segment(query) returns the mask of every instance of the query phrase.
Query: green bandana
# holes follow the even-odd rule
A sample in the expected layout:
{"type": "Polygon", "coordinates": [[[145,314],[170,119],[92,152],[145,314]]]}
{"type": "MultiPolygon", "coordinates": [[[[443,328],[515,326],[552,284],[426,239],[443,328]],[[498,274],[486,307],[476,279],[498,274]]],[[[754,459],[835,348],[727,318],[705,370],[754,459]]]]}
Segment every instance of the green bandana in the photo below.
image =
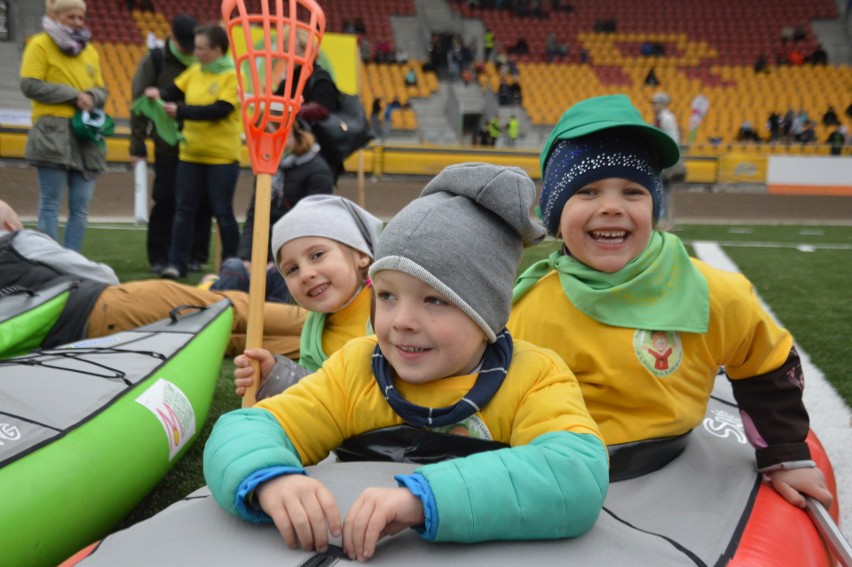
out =
{"type": "Polygon", "coordinates": [[[176,58],[177,58],[184,67],[188,67],[192,65],[197,62],[197,58],[191,54],[188,55],[183,53],[171,39],[167,42],[169,49],[170,53],[176,58]]]}
{"type": "Polygon", "coordinates": [[[209,63],[201,65],[202,71],[216,74],[224,72],[234,68],[234,60],[228,55],[223,55],[223,56],[209,63]]]}
{"type": "Polygon", "coordinates": [[[185,142],[185,139],[179,130],[177,122],[165,113],[163,101],[159,99],[155,100],[147,97],[143,95],[134,100],[131,105],[131,111],[135,114],[140,114],[145,116],[150,119],[154,126],[158,136],[169,145],[173,146],[179,142],[185,142]]]}
{"type": "Polygon", "coordinates": [[[517,301],[540,279],[552,270],[556,269],[564,291],[568,298],[580,311],[599,322],[616,327],[702,333],[707,331],[709,319],[709,291],[707,281],[692,263],[680,239],[668,233],[654,232],[646,249],[619,271],[612,273],[600,272],[559,251],[534,264],[519,277],[513,291],[513,302],[517,301]]]}

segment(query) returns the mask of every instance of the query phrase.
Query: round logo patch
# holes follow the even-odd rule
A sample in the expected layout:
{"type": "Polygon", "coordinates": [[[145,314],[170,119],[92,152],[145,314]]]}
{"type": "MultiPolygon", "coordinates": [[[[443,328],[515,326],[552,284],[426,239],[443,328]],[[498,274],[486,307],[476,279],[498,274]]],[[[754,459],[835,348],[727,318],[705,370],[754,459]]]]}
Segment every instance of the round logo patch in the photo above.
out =
{"type": "Polygon", "coordinates": [[[472,415],[464,420],[453,424],[440,427],[432,428],[432,430],[441,433],[488,440],[492,439],[490,432],[484,422],[476,415],[472,415]]]}
{"type": "Polygon", "coordinates": [[[682,343],[678,332],[645,330],[637,329],[634,335],[634,351],[640,362],[653,374],[658,377],[664,377],[670,375],[680,366],[683,356],[682,343]]]}

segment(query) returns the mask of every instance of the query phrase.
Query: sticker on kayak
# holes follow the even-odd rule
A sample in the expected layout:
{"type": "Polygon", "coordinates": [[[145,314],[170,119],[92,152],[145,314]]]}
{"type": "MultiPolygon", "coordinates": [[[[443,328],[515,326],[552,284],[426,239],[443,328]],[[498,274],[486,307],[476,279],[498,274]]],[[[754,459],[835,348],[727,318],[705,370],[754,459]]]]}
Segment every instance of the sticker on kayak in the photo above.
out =
{"type": "Polygon", "coordinates": [[[169,460],[172,460],[181,449],[196,433],[196,423],[194,411],[191,402],[183,392],[174,384],[161,378],[135,400],[151,411],[163,426],[169,446],[169,460]]]}
{"type": "Polygon", "coordinates": [[[12,441],[16,441],[21,438],[21,434],[19,429],[13,425],[5,423],[0,423],[0,446],[4,445],[4,442],[12,441]]]}
{"type": "Polygon", "coordinates": [[[101,347],[107,344],[119,342],[121,339],[114,337],[102,337],[104,338],[99,338],[82,341],[66,345],[61,348],[73,349],[101,347]]]}
{"type": "Polygon", "coordinates": [[[747,444],[747,438],[744,429],[744,425],[741,418],[722,410],[710,410],[711,417],[706,417],[703,421],[703,425],[706,431],[711,434],[721,438],[733,437],[741,444],[747,444]]]}

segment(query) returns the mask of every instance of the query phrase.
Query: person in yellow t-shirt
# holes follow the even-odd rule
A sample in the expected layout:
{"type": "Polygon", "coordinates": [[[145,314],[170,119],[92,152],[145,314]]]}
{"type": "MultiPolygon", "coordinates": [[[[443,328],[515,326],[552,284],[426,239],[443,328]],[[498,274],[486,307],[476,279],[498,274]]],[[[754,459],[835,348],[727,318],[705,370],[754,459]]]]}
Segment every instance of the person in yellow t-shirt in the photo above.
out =
{"type": "Polygon", "coordinates": [[[641,114],[623,94],[585,99],[567,110],[553,130],[541,154],[543,177],[540,209],[544,226],[564,244],[548,258],[536,263],[517,279],[509,328],[515,336],[558,352],[576,375],[592,417],[598,422],[615,464],[621,449],[634,450],[638,441],[657,441],[657,447],[684,437],[702,421],[719,367],[724,367],[743,416],[746,434],[756,450],[757,468],[769,478],[773,487],[794,506],[805,507],[803,493],[819,499],[828,507],[832,499],[822,472],[816,467],[805,440],[809,430],[808,415],[802,401],[803,373],[790,334],[771,320],[745,277],[721,271],[688,256],[680,238],[655,229],[664,201],[661,171],[679,160],[679,145],[662,130],[644,123],[641,114]]]}
{"type": "Polygon", "coordinates": [[[62,244],[75,252],[81,249],[87,223],[88,209],[94,190],[96,178],[106,167],[104,145],[97,140],[77,138],[73,133],[72,118],[78,112],[104,119],[102,110],[108,96],[102,76],[98,53],[90,43],[91,34],[85,26],[86,6],[84,0],[46,0],[46,13],[42,21],[44,31],[31,37],[24,51],[20,72],[22,93],[31,100],[33,125],[28,136],[25,153],[27,161],[36,168],[39,187],[38,230],[58,241],[58,215],[67,186],[69,216],[62,244]]]}
{"type": "Polygon", "coordinates": [[[217,421],[204,449],[204,474],[214,498],[227,512],[253,522],[274,522],[288,546],[324,552],[331,536],[342,537],[344,551],[352,560],[365,561],[375,553],[378,538],[412,528],[428,541],[532,540],[577,537],[591,528],[600,513],[608,488],[607,455],[597,427],[587,412],[573,374],[555,353],[523,341],[514,341],[507,330],[512,284],[524,247],[542,240],[545,231],[529,217],[536,186],[520,168],[468,163],[445,167],[417,198],[391,219],[379,238],[370,272],[375,302],[374,327],[377,335],[353,339],[328,359],[317,372],[254,407],[226,413],[217,421]],[[304,467],[323,460],[331,450],[358,455],[378,446],[386,459],[423,464],[411,474],[395,476],[398,488],[370,488],[361,493],[342,520],[336,497],[321,482],[307,475],[304,467]],[[409,442],[426,436],[434,443],[409,442]]]}
{"type": "Polygon", "coordinates": [[[180,143],[177,173],[176,208],[168,257],[168,263],[161,276],[170,280],[186,277],[191,252],[196,214],[205,194],[212,214],[216,218],[221,238],[222,260],[236,255],[239,236],[238,226],[233,210],[233,199],[237,183],[243,131],[236,73],[232,58],[228,56],[229,42],[226,30],[216,23],[196,28],[194,56],[199,60],[175,79],[174,86],[161,91],[156,87],[148,87],[144,94],[153,99],[162,98],[166,114],[182,122],[185,141],[180,143]]]}
{"type": "Polygon", "coordinates": [[[292,361],[263,349],[250,349],[235,358],[235,379],[236,395],[242,396],[255,379],[251,360],[258,360],[261,376],[257,400],[277,394],[305,375],[317,371],[325,361],[351,339],[372,333],[370,322],[370,283],[366,272],[374,257],[374,249],[383,222],[350,200],[335,195],[312,195],[303,198],[274,224],[272,231],[271,246],[278,269],[293,299],[309,313],[301,335],[299,368],[294,368],[292,361]]]}

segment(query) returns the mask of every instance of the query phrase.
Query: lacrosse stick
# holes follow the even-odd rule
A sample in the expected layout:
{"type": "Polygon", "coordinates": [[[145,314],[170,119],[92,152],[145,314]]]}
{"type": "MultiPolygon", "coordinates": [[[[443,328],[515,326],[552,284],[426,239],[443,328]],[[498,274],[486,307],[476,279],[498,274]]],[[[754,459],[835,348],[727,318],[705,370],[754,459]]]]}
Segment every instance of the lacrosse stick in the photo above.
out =
{"type": "MultiPolygon", "coordinates": [[[[266,269],[269,244],[269,224],[272,176],[276,171],[284,150],[287,137],[301,107],[303,89],[313,70],[313,66],[325,28],[325,15],[315,0],[222,0],[222,17],[228,33],[236,68],[243,122],[253,171],[257,177],[255,200],[253,240],[251,262],[248,323],[246,337],[246,348],[261,348],[263,339],[263,310],[265,298],[266,269]],[[286,85],[280,94],[275,94],[281,81],[286,85]],[[301,67],[298,79],[294,85],[295,69],[301,67]],[[244,44],[246,49],[236,49],[244,44]]],[[[242,402],[243,408],[255,405],[260,376],[260,366],[254,361],[254,384],[248,388],[242,402]]]]}

